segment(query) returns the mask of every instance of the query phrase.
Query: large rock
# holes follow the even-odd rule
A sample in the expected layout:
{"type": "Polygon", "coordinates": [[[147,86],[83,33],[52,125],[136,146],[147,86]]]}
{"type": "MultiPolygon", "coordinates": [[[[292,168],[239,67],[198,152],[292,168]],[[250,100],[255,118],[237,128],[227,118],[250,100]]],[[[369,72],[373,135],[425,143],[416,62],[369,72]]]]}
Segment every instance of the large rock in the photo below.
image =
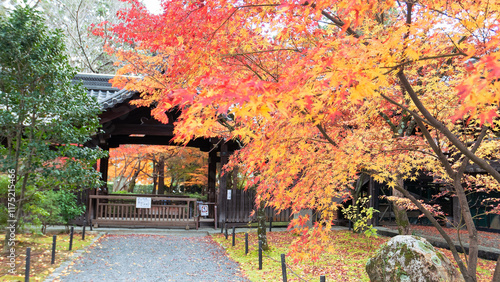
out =
{"type": "Polygon", "coordinates": [[[426,240],[420,237],[405,235],[400,235],[394,237],[385,244],[379,249],[374,257],[368,260],[366,267],[367,272],[371,281],[409,281],[413,282],[444,281],[464,281],[461,275],[451,263],[448,258],[438,251],[426,240]]]}

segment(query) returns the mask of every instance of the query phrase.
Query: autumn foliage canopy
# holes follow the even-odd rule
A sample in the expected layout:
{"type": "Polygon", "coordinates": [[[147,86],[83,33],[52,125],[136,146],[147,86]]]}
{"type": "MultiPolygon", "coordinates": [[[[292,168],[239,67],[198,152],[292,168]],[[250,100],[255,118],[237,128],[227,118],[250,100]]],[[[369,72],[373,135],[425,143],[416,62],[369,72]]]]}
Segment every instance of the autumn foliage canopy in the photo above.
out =
{"type": "MultiPolygon", "coordinates": [[[[452,1],[448,0],[416,1],[368,0],[340,1],[215,1],[164,1],[162,15],[151,15],[139,2],[132,1],[132,8],[119,14],[125,23],[113,26],[108,48],[124,63],[118,74],[141,75],[142,79],[115,78],[114,85],[140,91],[143,99],[135,102],[140,105],[155,105],[154,114],[157,119],[166,122],[165,111],[177,107],[182,109],[182,114],[176,125],[176,141],[184,142],[200,136],[236,139],[245,146],[233,156],[229,165],[255,176],[251,184],[256,185],[260,200],[279,208],[292,208],[294,212],[311,207],[322,213],[322,225],[329,226],[336,206],[331,199],[346,197],[347,191],[361,171],[369,174],[376,180],[395,187],[398,179],[415,179],[422,172],[430,174],[443,183],[467,182],[486,190],[499,190],[500,175],[488,163],[500,157],[498,137],[500,92],[499,5],[492,1],[452,1]],[[462,172],[469,163],[474,163],[487,173],[473,180],[462,172]],[[116,42],[133,44],[134,51],[124,51],[113,47],[116,42]]],[[[450,193],[461,193],[458,188],[450,184],[450,193]]],[[[105,33],[97,27],[95,33],[105,33]]]]}

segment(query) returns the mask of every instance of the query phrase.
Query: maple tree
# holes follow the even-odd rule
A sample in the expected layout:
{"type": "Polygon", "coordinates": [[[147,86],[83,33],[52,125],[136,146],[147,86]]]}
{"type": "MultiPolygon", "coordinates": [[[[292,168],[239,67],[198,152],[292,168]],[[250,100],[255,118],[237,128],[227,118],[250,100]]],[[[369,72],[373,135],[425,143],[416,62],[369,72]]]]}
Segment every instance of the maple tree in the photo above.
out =
{"type": "MultiPolygon", "coordinates": [[[[141,92],[142,99],[135,103],[144,106],[155,105],[154,114],[158,120],[166,122],[165,110],[180,106],[182,113],[176,124],[176,141],[184,142],[200,136],[236,139],[246,145],[232,157],[228,167],[238,166],[240,170],[255,176],[249,185],[257,184],[258,200],[281,209],[291,207],[296,214],[302,209],[314,208],[323,216],[313,230],[301,229],[302,236],[296,244],[295,253],[300,256],[303,244],[308,241],[313,255],[318,254],[337,208],[331,199],[350,196],[344,187],[351,187],[357,176],[363,172],[399,191],[407,199],[393,198],[401,204],[421,210],[450,245],[454,257],[466,281],[475,281],[479,241],[463,183],[469,183],[472,190],[499,191],[500,175],[489,162],[499,159],[499,127],[500,75],[498,22],[499,4],[489,1],[279,1],[221,1],[164,1],[164,14],[152,15],[138,2],[130,1],[132,8],[119,14],[126,23],[113,26],[107,39],[135,45],[135,51],[111,50],[125,63],[117,74],[141,74],[143,78],[136,80],[115,77],[113,85],[141,92]],[[426,172],[449,186],[449,193],[459,199],[462,219],[469,235],[470,249],[466,261],[460,258],[451,240],[434,218],[442,212],[417,200],[399,184],[400,180],[415,179],[426,172]],[[472,162],[485,173],[473,176],[464,174],[472,162]]],[[[300,225],[308,218],[300,217],[290,223],[300,225]]],[[[94,33],[107,36],[102,28],[96,28],[94,33]]],[[[494,212],[499,212],[498,201],[492,203],[494,212]]]]}
{"type": "Polygon", "coordinates": [[[207,179],[206,173],[208,169],[206,160],[207,155],[197,149],[169,146],[122,145],[121,147],[110,149],[110,162],[109,175],[116,183],[116,191],[125,187],[128,192],[133,193],[136,182],[147,184],[153,183],[153,194],[173,193],[175,191],[180,192],[180,186],[201,186],[206,185],[207,179]]]}
{"type": "Polygon", "coordinates": [[[113,180],[113,192],[119,191],[125,188],[129,192],[133,192],[133,189],[137,181],[144,182],[150,180],[147,176],[148,170],[151,166],[149,165],[144,152],[138,150],[138,146],[130,145],[125,145],[110,150],[109,161],[109,178],[113,180]]]}

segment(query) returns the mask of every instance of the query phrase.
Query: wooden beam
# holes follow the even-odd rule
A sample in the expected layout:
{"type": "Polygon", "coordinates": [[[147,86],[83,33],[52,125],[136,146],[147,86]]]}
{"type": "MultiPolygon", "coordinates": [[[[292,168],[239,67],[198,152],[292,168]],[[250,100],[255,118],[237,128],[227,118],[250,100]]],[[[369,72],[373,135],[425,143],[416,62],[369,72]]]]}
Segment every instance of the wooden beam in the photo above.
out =
{"type": "MultiPolygon", "coordinates": [[[[373,209],[379,210],[379,197],[380,187],[378,187],[376,182],[374,181],[373,177],[370,177],[368,187],[370,197],[371,195],[369,202],[369,206],[375,208],[373,209]]],[[[373,217],[370,221],[370,224],[374,224],[372,225],[377,226],[379,225],[379,213],[374,213],[373,217]]]]}
{"type": "Polygon", "coordinates": [[[209,152],[208,163],[208,185],[207,198],[208,202],[215,202],[216,200],[216,165],[219,158],[217,156],[217,151],[218,150],[214,149],[213,150],[209,152]]]}
{"type": "Polygon", "coordinates": [[[101,189],[106,195],[108,192],[107,186],[108,176],[108,172],[109,158],[101,158],[100,161],[100,166],[101,180],[105,182],[104,183],[101,189]]]}
{"type": "Polygon", "coordinates": [[[99,115],[101,124],[104,124],[111,121],[115,119],[117,119],[128,114],[132,111],[138,108],[136,105],[132,105],[127,102],[123,103],[119,106],[115,107],[111,109],[107,109],[106,111],[99,115]]]}
{"type": "MultiPolygon", "coordinates": [[[[147,135],[143,137],[131,137],[127,135],[112,135],[110,139],[108,139],[108,144],[110,148],[115,148],[123,144],[131,144],[154,145],[182,146],[182,144],[178,144],[171,142],[173,136],[151,136],[147,135]]],[[[211,145],[207,139],[198,138],[187,143],[186,147],[191,147],[198,148],[202,151],[206,152],[210,151],[211,145]]]]}
{"type": "MultiPolygon", "coordinates": [[[[222,225],[226,220],[227,208],[227,174],[223,174],[221,173],[221,176],[219,182],[219,197],[218,201],[219,211],[219,221],[222,225]]],[[[221,163],[221,172],[225,164],[227,164],[229,155],[227,144],[225,142],[221,144],[221,148],[220,153],[221,160],[220,165],[221,163]]]]}
{"type": "Polygon", "coordinates": [[[124,135],[139,134],[143,134],[153,136],[173,136],[174,126],[169,124],[116,124],[107,130],[110,130],[105,132],[113,135],[124,135]]]}

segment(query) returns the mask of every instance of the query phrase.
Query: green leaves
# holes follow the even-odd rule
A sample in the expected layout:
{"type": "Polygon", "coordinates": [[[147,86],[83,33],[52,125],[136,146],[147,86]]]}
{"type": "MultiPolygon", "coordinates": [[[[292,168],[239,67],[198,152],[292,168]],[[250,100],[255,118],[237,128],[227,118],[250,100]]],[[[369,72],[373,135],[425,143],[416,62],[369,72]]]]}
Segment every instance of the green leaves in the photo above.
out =
{"type": "Polygon", "coordinates": [[[350,205],[347,207],[342,207],[342,211],[346,218],[354,223],[353,230],[354,232],[359,233],[363,232],[367,237],[377,235],[376,230],[372,224],[368,224],[368,221],[372,219],[375,212],[379,212],[372,207],[368,207],[368,203],[371,196],[367,197],[363,197],[359,198],[354,205],[350,205]]]}
{"type": "MultiPolygon", "coordinates": [[[[99,174],[92,167],[100,157],[106,156],[102,150],[88,148],[83,146],[98,129],[99,123],[98,119],[99,109],[98,103],[87,95],[82,85],[71,83],[76,72],[68,63],[62,36],[60,31],[50,31],[45,24],[45,20],[40,13],[29,7],[18,7],[0,21],[0,105],[1,151],[0,170],[15,169],[19,191],[16,195],[16,205],[23,208],[25,213],[45,215],[43,211],[37,211],[43,201],[39,193],[56,188],[63,190],[70,189],[99,187],[99,174]]],[[[23,212],[18,212],[15,216],[20,217],[23,212]]]]}

